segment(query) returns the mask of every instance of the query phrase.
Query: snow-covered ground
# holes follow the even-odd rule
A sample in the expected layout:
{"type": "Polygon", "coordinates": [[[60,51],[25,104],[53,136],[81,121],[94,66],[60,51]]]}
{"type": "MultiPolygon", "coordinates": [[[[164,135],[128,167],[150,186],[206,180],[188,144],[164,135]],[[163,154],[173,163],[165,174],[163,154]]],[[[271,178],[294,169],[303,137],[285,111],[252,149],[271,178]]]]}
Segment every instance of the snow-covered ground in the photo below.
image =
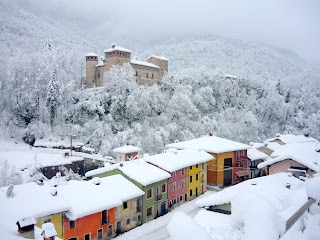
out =
{"type": "Polygon", "coordinates": [[[174,213],[178,212],[182,212],[192,217],[194,217],[202,208],[196,207],[195,202],[200,199],[211,195],[217,192],[209,190],[204,194],[193,200],[189,202],[187,202],[176,208],[167,214],[163,216],[144,224],[141,226],[134,229],[115,238],[117,240],[147,240],[151,239],[156,240],[163,240],[171,238],[167,229],[167,225],[171,219],[174,213]]]}

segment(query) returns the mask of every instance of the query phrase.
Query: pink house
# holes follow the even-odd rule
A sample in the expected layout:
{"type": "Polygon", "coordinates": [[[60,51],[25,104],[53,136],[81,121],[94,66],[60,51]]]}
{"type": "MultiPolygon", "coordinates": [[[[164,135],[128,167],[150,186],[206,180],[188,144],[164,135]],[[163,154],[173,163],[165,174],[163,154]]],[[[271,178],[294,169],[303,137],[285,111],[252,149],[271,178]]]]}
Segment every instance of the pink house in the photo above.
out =
{"type": "Polygon", "coordinates": [[[318,143],[296,143],[292,144],[287,144],[280,147],[274,151],[271,155],[271,159],[259,164],[257,168],[265,168],[267,167],[269,171],[269,175],[281,172],[290,172],[296,177],[309,175],[310,176],[320,171],[320,153],[317,151],[319,147],[318,143]]]}
{"type": "Polygon", "coordinates": [[[209,154],[203,151],[194,150],[186,149],[187,150],[168,149],[164,153],[151,156],[144,158],[145,161],[158,167],[166,171],[172,175],[168,180],[168,202],[169,208],[173,207],[180,204],[180,202],[184,202],[187,198],[187,193],[188,189],[187,187],[188,181],[187,168],[194,165],[199,164],[205,163],[213,159],[212,155],[209,154]]]}

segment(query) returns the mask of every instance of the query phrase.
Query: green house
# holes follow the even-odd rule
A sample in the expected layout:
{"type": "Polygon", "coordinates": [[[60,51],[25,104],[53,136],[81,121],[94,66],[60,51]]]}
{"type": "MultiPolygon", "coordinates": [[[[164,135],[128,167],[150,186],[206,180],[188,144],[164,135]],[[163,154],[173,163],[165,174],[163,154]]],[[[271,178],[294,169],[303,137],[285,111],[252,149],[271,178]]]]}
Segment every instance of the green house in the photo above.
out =
{"type": "Polygon", "coordinates": [[[159,216],[161,216],[167,213],[168,205],[168,179],[171,175],[157,167],[147,163],[141,159],[112,165],[102,168],[97,169],[86,173],[86,177],[105,177],[117,174],[121,174],[141,189],[145,194],[142,199],[141,207],[142,213],[142,221],[143,223],[151,220],[159,216]]]}

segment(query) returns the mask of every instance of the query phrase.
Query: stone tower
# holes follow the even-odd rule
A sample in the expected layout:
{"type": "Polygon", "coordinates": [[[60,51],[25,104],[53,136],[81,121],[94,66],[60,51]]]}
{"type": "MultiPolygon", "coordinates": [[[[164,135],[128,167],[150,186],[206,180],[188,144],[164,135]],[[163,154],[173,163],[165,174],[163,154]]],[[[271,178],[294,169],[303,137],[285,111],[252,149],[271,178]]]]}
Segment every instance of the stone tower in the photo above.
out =
{"type": "Polygon", "coordinates": [[[108,71],[111,67],[113,65],[121,65],[125,63],[129,63],[131,58],[131,51],[121,47],[115,46],[117,45],[112,45],[112,47],[104,51],[105,57],[105,62],[106,70],[108,71]]]}
{"type": "Polygon", "coordinates": [[[160,70],[159,74],[161,78],[162,78],[166,71],[167,73],[168,71],[168,61],[170,61],[166,58],[164,57],[155,56],[154,55],[150,56],[147,60],[147,62],[151,63],[157,66],[159,66],[160,70]]]}
{"type": "Polygon", "coordinates": [[[97,85],[96,82],[96,67],[95,67],[98,63],[99,62],[98,57],[99,57],[98,55],[93,53],[88,53],[90,54],[85,55],[86,61],[86,87],[89,88],[94,87],[97,85]]]}

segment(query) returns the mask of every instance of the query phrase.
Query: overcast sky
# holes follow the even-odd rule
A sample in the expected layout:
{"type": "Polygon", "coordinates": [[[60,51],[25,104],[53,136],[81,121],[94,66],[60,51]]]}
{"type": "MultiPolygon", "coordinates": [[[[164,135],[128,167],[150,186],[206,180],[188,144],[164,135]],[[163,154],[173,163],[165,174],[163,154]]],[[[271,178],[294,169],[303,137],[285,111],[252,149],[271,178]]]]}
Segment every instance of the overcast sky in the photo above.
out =
{"type": "Polygon", "coordinates": [[[239,39],[252,40],[292,50],[308,60],[315,62],[320,65],[320,0],[314,0],[156,0],[79,0],[29,0],[41,7],[55,11],[62,15],[78,21],[85,26],[95,30],[103,35],[119,37],[148,39],[161,38],[176,34],[191,33],[209,33],[239,39]]]}

